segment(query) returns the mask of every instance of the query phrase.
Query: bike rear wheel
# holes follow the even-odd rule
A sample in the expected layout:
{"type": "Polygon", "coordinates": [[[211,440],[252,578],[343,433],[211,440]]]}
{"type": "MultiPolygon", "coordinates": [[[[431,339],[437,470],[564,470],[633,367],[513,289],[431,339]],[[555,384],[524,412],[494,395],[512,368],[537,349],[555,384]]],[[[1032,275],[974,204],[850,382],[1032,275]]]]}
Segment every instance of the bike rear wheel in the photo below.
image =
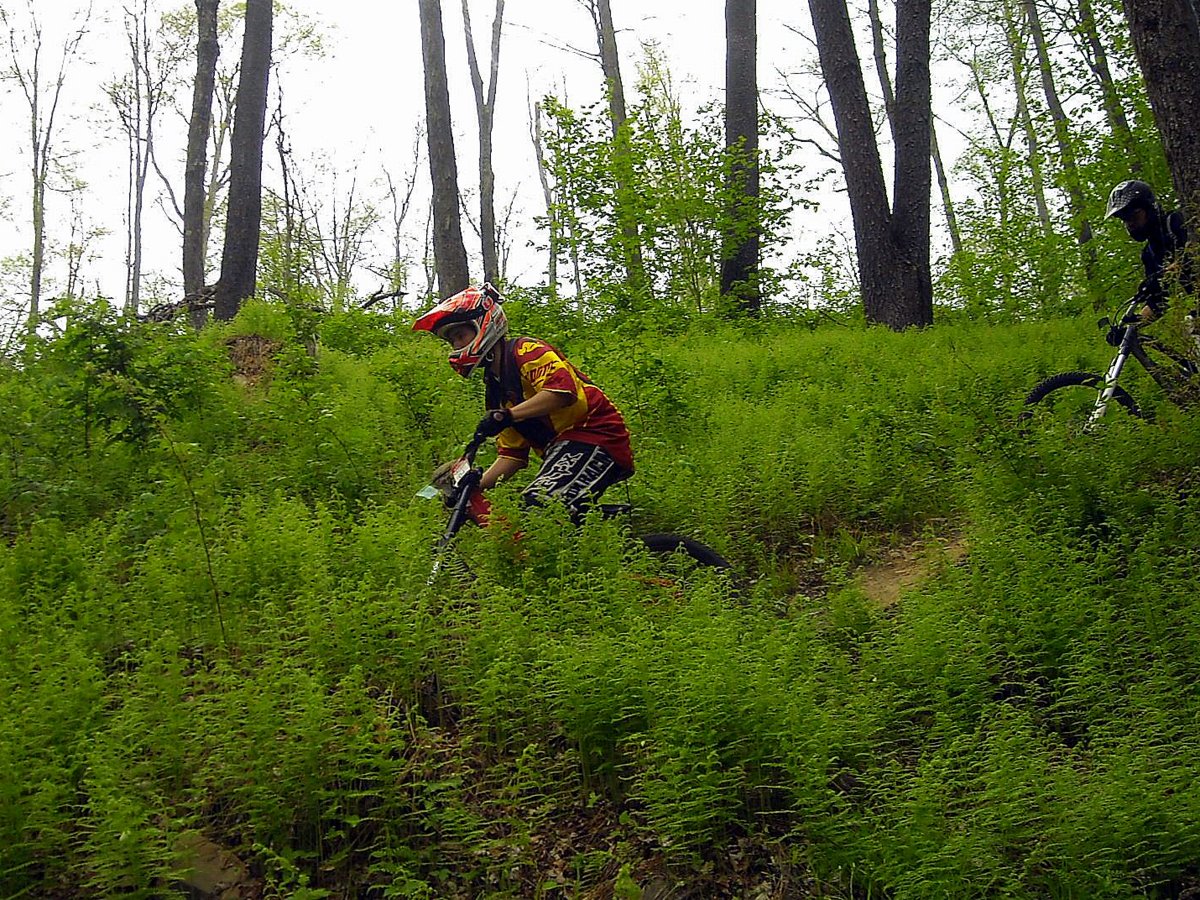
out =
{"type": "MultiPolygon", "coordinates": [[[[1024,399],[1025,409],[1018,418],[1019,423],[1028,423],[1035,418],[1082,426],[1086,424],[1104,387],[1104,376],[1090,372],[1074,371],[1053,375],[1038,383],[1024,399]]],[[[1117,386],[1110,401],[1120,406],[1132,416],[1139,418],[1145,417],[1133,398],[1122,388],[1117,386]]]]}
{"type": "Polygon", "coordinates": [[[701,586],[715,587],[723,593],[731,593],[737,589],[729,562],[713,549],[700,542],[680,535],[668,533],[640,534],[637,539],[648,552],[637,555],[631,561],[633,577],[645,587],[644,601],[651,602],[669,597],[679,600],[690,595],[701,586]]]}

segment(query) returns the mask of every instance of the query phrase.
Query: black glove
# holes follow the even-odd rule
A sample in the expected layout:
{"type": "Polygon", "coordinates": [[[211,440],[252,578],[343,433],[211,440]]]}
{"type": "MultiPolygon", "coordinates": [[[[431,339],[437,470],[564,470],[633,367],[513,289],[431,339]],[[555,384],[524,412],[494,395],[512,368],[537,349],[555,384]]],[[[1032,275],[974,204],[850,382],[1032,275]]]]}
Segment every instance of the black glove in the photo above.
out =
{"type": "Polygon", "coordinates": [[[494,437],[507,428],[512,426],[514,421],[511,411],[507,409],[496,409],[488,411],[480,421],[475,431],[476,437],[494,437]]]}
{"type": "Polygon", "coordinates": [[[444,506],[448,509],[453,509],[457,504],[461,496],[463,488],[469,484],[478,485],[484,471],[477,467],[472,467],[470,476],[464,479],[456,486],[443,492],[443,500],[444,506]]]}
{"type": "Polygon", "coordinates": [[[1135,297],[1139,306],[1148,306],[1157,318],[1162,313],[1166,300],[1166,294],[1157,278],[1148,277],[1139,284],[1135,297]]]}
{"type": "Polygon", "coordinates": [[[1146,324],[1146,320],[1142,316],[1139,311],[1135,310],[1127,314],[1117,323],[1110,326],[1107,331],[1105,338],[1108,344],[1115,347],[1119,346],[1129,325],[1139,325],[1146,324]]]}

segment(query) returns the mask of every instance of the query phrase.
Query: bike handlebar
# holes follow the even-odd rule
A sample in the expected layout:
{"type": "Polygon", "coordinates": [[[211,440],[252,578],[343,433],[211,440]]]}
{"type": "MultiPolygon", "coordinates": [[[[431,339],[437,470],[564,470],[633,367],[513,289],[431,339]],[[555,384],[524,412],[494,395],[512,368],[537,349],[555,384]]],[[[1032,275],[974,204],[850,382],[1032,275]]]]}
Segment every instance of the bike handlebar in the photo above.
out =
{"type": "Polygon", "coordinates": [[[483,435],[477,432],[467,444],[464,449],[463,456],[469,465],[473,465],[477,453],[487,439],[487,435],[483,435]]]}

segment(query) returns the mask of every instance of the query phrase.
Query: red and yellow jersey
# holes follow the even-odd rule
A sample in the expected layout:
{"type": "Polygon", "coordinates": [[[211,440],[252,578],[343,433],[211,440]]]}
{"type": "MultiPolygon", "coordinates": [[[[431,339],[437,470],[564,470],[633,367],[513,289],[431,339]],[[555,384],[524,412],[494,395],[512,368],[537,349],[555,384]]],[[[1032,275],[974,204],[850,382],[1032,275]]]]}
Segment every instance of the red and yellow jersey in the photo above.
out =
{"type": "Polygon", "coordinates": [[[506,341],[500,380],[488,375],[488,408],[510,407],[543,391],[554,391],[572,395],[574,402],[538,420],[529,420],[504,430],[496,439],[499,456],[527,460],[531,447],[542,455],[548,446],[559,441],[570,440],[601,446],[617,464],[632,471],[633,463],[629,432],[621,415],[613,403],[555,348],[546,342],[532,338],[522,337],[506,341]]]}

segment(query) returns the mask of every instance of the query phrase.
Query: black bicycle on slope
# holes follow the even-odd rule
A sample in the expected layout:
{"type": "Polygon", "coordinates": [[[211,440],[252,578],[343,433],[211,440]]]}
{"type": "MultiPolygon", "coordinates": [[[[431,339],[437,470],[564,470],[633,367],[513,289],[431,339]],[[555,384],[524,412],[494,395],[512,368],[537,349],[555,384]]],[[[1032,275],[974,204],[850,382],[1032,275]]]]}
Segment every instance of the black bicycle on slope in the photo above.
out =
{"type": "MultiPolygon", "coordinates": [[[[487,437],[476,434],[466,446],[462,456],[435,469],[430,484],[417,495],[431,499],[440,497],[450,513],[447,524],[435,548],[433,567],[427,583],[432,585],[442,568],[446,553],[460,530],[470,522],[486,528],[491,520],[491,506],[480,487],[482,471],[474,465],[475,457],[487,437]]],[[[729,563],[713,549],[696,540],[676,534],[655,532],[637,535],[636,539],[652,554],[660,558],[664,576],[673,582],[679,580],[679,573],[685,570],[701,568],[724,572],[731,572],[729,563]]],[[[598,504],[597,508],[604,518],[631,516],[632,504],[598,504]]],[[[518,532],[513,539],[520,540],[521,536],[518,532]]]]}
{"type": "MultiPolygon", "coordinates": [[[[1038,383],[1024,398],[1025,408],[1017,420],[1023,423],[1044,417],[1079,425],[1085,433],[1095,428],[1113,402],[1135,418],[1149,418],[1149,412],[1138,405],[1132,395],[1118,383],[1128,359],[1133,358],[1142,366],[1172,402],[1184,407],[1195,401],[1197,384],[1192,380],[1200,371],[1194,361],[1156,341],[1141,338],[1140,331],[1142,320],[1137,312],[1142,304],[1141,298],[1136,295],[1128,301],[1118,322],[1124,329],[1112,361],[1104,374],[1082,371],[1069,371],[1050,376],[1038,383]],[[1160,362],[1148,355],[1147,346],[1161,353],[1166,362],[1160,362]]],[[[1110,322],[1103,318],[1100,328],[1108,328],[1110,322]]]]}

